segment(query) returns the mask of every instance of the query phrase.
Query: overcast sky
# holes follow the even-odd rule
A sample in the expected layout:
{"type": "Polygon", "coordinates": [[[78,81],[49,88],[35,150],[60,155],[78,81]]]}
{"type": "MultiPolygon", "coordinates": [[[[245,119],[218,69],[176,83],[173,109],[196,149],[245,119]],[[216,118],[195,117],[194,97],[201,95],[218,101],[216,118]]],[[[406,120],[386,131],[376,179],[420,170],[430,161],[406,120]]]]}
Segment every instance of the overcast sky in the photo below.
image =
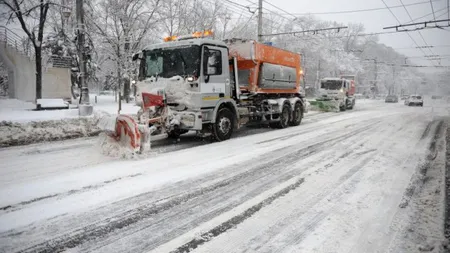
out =
{"type": "MultiPolygon", "coordinates": [[[[320,0],[316,1],[304,0],[264,0],[292,13],[318,13],[377,8],[383,8],[385,6],[382,0],[320,0]]],[[[388,9],[375,11],[354,13],[336,14],[315,14],[315,16],[323,20],[330,20],[345,23],[362,23],[366,28],[366,32],[384,32],[383,27],[398,25],[398,22],[388,9]]],[[[420,31],[426,42],[420,36],[419,32],[410,32],[411,37],[416,41],[419,46],[425,46],[426,43],[435,47],[431,49],[423,49],[426,55],[441,55],[448,58],[442,60],[441,64],[446,66],[450,65],[450,26],[446,30],[436,29],[429,29],[420,31]],[[446,47],[436,47],[445,44],[446,47]]],[[[424,58],[413,58],[416,57],[423,57],[424,53],[419,49],[415,49],[416,45],[406,32],[380,35],[380,42],[397,49],[397,51],[408,56],[413,63],[424,65],[430,65],[430,62],[424,58]]],[[[429,14],[431,14],[423,18],[419,19],[415,22],[429,21],[434,19],[430,2],[426,0],[402,0],[405,5],[423,2],[428,3],[406,7],[413,20],[429,14]]],[[[433,0],[433,5],[437,21],[438,19],[448,19],[447,0],[433,0]]],[[[392,11],[403,24],[411,21],[411,20],[404,8],[392,8],[392,11]]],[[[388,6],[401,6],[400,0],[384,0],[388,6]]],[[[276,10],[265,2],[265,8],[276,10]]]]}

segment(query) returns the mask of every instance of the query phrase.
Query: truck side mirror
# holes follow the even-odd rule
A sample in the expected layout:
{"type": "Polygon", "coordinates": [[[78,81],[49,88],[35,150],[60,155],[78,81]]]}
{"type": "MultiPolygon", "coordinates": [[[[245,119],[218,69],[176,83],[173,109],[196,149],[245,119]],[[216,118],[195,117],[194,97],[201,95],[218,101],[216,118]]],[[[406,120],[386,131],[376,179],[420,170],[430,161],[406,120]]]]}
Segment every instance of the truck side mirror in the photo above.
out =
{"type": "Polygon", "coordinates": [[[142,52],[138,52],[140,53],[135,53],[132,57],[132,61],[135,61],[139,59],[143,59],[144,57],[144,53],[142,52]]]}

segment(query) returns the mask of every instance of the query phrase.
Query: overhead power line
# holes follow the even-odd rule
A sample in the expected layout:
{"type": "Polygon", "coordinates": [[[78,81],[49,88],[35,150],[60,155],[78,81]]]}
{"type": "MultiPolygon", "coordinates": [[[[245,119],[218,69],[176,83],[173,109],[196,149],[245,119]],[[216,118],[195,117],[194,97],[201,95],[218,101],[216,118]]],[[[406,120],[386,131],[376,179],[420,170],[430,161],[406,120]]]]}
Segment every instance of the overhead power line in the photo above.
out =
{"type": "MultiPolygon", "coordinates": [[[[412,23],[417,21],[423,18],[425,18],[429,16],[432,16],[433,14],[433,12],[431,12],[427,14],[417,18],[415,18],[412,20],[408,22],[405,23],[412,23]]],[[[444,11],[444,13],[439,15],[439,16],[435,18],[439,18],[445,15],[447,15],[447,7],[443,7],[445,8],[442,8],[436,11],[435,14],[440,13],[438,12],[444,11]]]]}
{"type": "Polygon", "coordinates": [[[436,18],[433,5],[432,0],[430,0],[430,3],[433,14],[434,20],[436,20],[436,18]]]}
{"type": "Polygon", "coordinates": [[[405,27],[422,25],[424,26],[421,28],[438,28],[447,27],[447,25],[441,26],[442,25],[438,25],[438,23],[446,22],[450,21],[450,19],[442,19],[444,20],[428,21],[415,23],[405,24],[396,25],[396,26],[385,27],[382,29],[395,29],[398,31],[411,31],[409,30],[399,30],[397,29],[405,27]],[[428,26],[428,24],[436,24],[433,26],[428,26]]]}
{"type": "Polygon", "coordinates": [[[230,3],[236,6],[237,6],[247,9],[250,13],[254,14],[256,11],[256,9],[252,11],[249,6],[246,6],[229,0],[223,0],[230,3]]]}
{"type": "MultiPolygon", "coordinates": [[[[420,47],[416,41],[409,33],[410,32],[406,32],[406,33],[417,47],[420,47]]],[[[401,23],[400,21],[390,8],[388,8],[390,12],[397,21],[399,25],[401,23]]],[[[380,0],[386,5],[384,6],[388,7],[385,1],[384,0],[380,0]]],[[[426,54],[423,49],[420,48],[420,49],[425,56],[426,54]]]]}
{"type": "Polygon", "coordinates": [[[288,15],[293,16],[295,19],[296,17],[296,16],[290,13],[285,10],[280,8],[277,6],[276,6],[273,4],[265,0],[262,1],[273,7],[288,15]]]}
{"type": "MultiPolygon", "coordinates": [[[[288,15],[298,16],[305,15],[321,15],[338,14],[357,13],[362,12],[366,12],[377,11],[386,10],[390,8],[393,9],[400,8],[404,7],[401,5],[397,5],[395,6],[384,7],[374,8],[362,9],[350,10],[334,11],[330,12],[326,12],[306,13],[289,13],[288,15]]],[[[407,6],[413,6],[420,5],[429,4],[429,1],[422,1],[424,2],[419,2],[408,4],[405,5],[407,6]]],[[[441,1],[443,0],[436,0],[432,2],[436,2],[441,1]]]]}
{"type": "MultiPolygon", "coordinates": [[[[413,21],[413,19],[405,5],[402,0],[400,0],[400,1],[409,17],[411,21],[412,23],[413,21]]],[[[419,30],[419,34],[423,41],[425,45],[425,46],[429,46],[428,45],[425,39],[420,31],[419,30]]],[[[432,53],[430,54],[434,54],[432,50],[429,47],[428,50],[432,53]]],[[[433,9],[433,15],[435,18],[435,14],[433,9]]],[[[430,2],[432,5],[431,0],[430,1],[430,2]]]]}
{"type": "Polygon", "coordinates": [[[441,48],[450,47],[450,45],[440,45],[434,46],[431,45],[427,46],[413,47],[397,48],[392,48],[395,50],[413,49],[426,48],[441,48]]]}

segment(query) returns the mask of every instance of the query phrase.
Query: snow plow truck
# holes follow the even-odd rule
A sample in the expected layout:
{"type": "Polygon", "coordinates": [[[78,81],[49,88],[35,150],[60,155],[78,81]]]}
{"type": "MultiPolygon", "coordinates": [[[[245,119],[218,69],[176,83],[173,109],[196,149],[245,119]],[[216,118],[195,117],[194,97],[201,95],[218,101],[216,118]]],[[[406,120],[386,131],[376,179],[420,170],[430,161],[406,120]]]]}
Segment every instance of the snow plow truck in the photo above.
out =
{"type": "Polygon", "coordinates": [[[320,102],[328,107],[336,110],[345,111],[348,109],[353,109],[356,101],[355,96],[355,89],[356,91],[355,82],[355,76],[342,76],[339,78],[324,78],[320,80],[320,87],[318,93],[318,95],[315,100],[320,102]]]}
{"type": "Polygon", "coordinates": [[[212,32],[205,31],[186,36],[172,36],[164,39],[163,43],[148,46],[132,57],[139,65],[138,78],[133,82],[137,89],[136,102],[140,107],[137,120],[125,114],[100,120],[99,125],[108,135],[137,152],[142,152],[153,141],[169,137],[176,138],[189,131],[196,131],[199,136],[206,137],[210,136],[217,141],[229,140],[235,130],[249,123],[266,124],[273,128],[283,128],[300,125],[305,111],[305,101],[300,89],[301,72],[301,55],[251,40],[236,39],[221,41],[209,38],[212,32]]]}

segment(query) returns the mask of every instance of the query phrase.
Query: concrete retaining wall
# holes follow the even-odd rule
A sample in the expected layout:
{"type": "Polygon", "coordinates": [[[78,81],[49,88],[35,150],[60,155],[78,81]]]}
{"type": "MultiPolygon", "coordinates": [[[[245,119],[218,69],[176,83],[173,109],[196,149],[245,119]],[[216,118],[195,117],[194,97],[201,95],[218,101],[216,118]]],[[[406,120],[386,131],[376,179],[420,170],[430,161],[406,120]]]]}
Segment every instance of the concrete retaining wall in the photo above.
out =
{"type": "MultiPolygon", "coordinates": [[[[9,72],[9,76],[13,75],[13,79],[10,83],[9,90],[9,97],[30,102],[35,102],[35,62],[30,59],[26,56],[0,42],[0,59],[7,64],[5,64],[9,72]]],[[[51,67],[47,68],[43,68],[43,77],[42,98],[54,98],[71,99],[71,82],[70,69],[66,68],[56,68],[51,67]]]]}

